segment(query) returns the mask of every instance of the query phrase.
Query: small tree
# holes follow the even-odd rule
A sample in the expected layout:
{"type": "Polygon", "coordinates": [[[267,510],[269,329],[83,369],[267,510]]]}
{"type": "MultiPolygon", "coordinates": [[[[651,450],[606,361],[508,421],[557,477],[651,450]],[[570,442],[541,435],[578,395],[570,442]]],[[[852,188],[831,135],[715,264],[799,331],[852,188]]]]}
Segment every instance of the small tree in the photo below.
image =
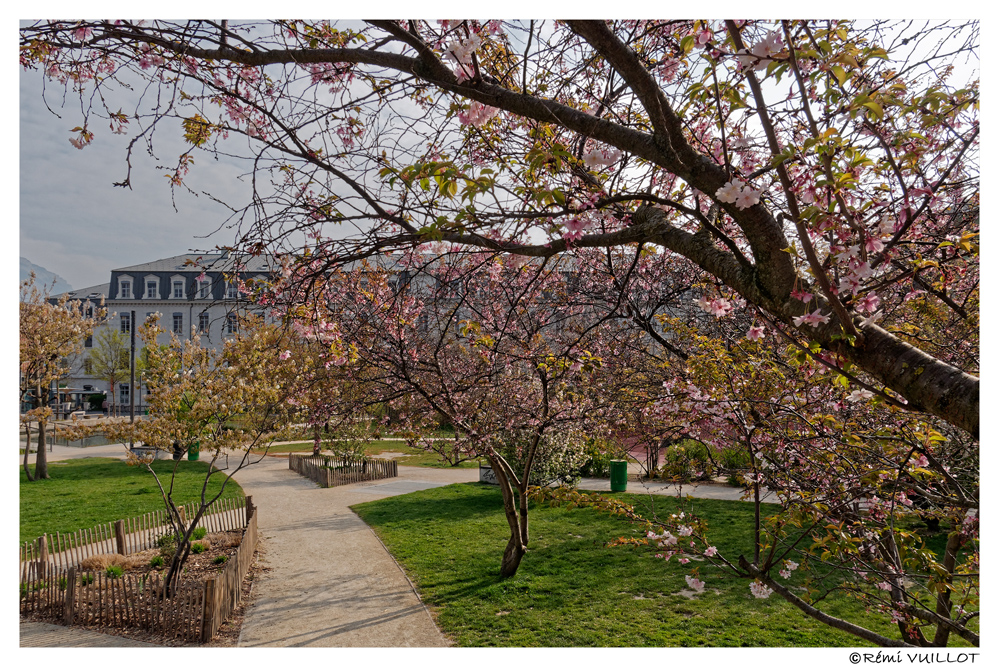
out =
{"type": "Polygon", "coordinates": [[[203,348],[198,337],[184,342],[173,336],[169,345],[155,345],[161,331],[154,314],[139,331],[148,351],[149,367],[146,373],[149,390],[149,418],[131,423],[119,421],[108,426],[108,434],[123,441],[131,439],[162,451],[172,451],[178,442],[185,447],[196,442],[210,457],[196,512],[190,517],[183,517],[173,493],[174,474],[183,463],[175,460],[169,479],[162,479],[151,466],[152,458],[130,455],[130,464],[144,466],[155,478],[173,527],[176,547],[165,580],[166,594],[171,592],[190,552],[191,537],[205,512],[222,494],[228,481],[240,470],[263,457],[254,450],[267,446],[285,432],[297,410],[292,401],[299,391],[296,381],[298,369],[294,362],[286,363],[280,359],[284,333],[255,319],[244,322],[237,336],[226,341],[221,351],[203,348]],[[215,494],[209,494],[209,479],[220,474],[225,478],[215,494]]]}
{"type": "Polygon", "coordinates": [[[38,287],[33,272],[29,279],[21,283],[19,328],[20,332],[20,396],[22,400],[27,397],[33,407],[21,416],[27,436],[23,466],[28,480],[48,478],[45,444],[46,423],[52,418],[52,410],[47,404],[50,385],[66,374],[65,358],[81,349],[83,340],[92,333],[95,326],[104,316],[103,308],[92,317],[87,317],[78,301],[70,301],[66,294],[55,303],[49,303],[49,287],[38,287]],[[30,426],[33,421],[37,423],[37,452],[34,478],[28,466],[31,437],[30,426]]]}
{"type": "Polygon", "coordinates": [[[112,328],[104,328],[95,335],[93,348],[88,356],[93,374],[109,384],[109,415],[118,413],[118,404],[115,398],[115,389],[118,384],[125,381],[130,375],[129,343],[121,332],[112,328]]]}

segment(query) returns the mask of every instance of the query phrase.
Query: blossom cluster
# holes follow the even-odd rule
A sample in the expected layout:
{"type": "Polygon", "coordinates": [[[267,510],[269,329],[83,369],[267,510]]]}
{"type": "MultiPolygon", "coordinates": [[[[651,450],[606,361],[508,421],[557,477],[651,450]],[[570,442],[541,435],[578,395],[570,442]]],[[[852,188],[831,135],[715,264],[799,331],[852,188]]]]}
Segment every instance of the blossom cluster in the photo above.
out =
{"type": "Polygon", "coordinates": [[[693,301],[697,306],[704,311],[720,318],[728,314],[733,310],[733,306],[728,300],[721,298],[712,299],[710,300],[703,296],[693,301]]]}
{"type": "Polygon", "coordinates": [[[582,155],[585,165],[589,168],[601,168],[608,167],[616,163],[622,155],[621,151],[602,147],[592,147],[582,155]]]}
{"type": "Polygon", "coordinates": [[[756,190],[738,179],[734,178],[717,190],[715,195],[718,200],[725,203],[731,203],[735,204],[737,208],[741,210],[749,208],[754,205],[758,204],[762,190],[756,190]]]}
{"type": "Polygon", "coordinates": [[[767,37],[763,40],[759,42],[748,50],[743,50],[736,55],[741,69],[744,69],[752,65],[754,70],[760,70],[765,68],[770,60],[776,55],[780,53],[784,45],[780,31],[775,30],[768,33],[767,37]]]}
{"type": "Polygon", "coordinates": [[[481,127],[491,118],[495,116],[499,111],[497,108],[483,104],[477,101],[472,101],[467,110],[459,111],[458,118],[461,124],[466,126],[481,127]]]}

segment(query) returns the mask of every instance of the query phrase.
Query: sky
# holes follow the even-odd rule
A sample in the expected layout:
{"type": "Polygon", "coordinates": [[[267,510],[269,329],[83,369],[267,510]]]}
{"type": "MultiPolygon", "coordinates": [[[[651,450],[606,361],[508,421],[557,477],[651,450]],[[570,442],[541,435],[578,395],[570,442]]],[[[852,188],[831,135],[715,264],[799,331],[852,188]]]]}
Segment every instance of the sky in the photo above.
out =
{"type": "MultiPolygon", "coordinates": [[[[113,134],[105,123],[90,121],[96,138],[81,151],[70,145],[71,130],[81,124],[80,104],[50,81],[43,99],[43,78],[37,70],[19,73],[20,170],[19,197],[20,255],[64,278],[75,289],[108,282],[112,269],[230,243],[234,235],[226,230],[213,234],[227,219],[228,210],[204,195],[198,196],[177,189],[172,199],[165,168],[182,150],[171,127],[157,134],[154,145],[160,161],[152,159],[141,144],[134,152],[131,189],[113,186],[125,178],[127,137],[113,134]]],[[[247,190],[238,179],[242,172],[238,165],[220,163],[208,169],[196,163],[195,189],[235,197],[247,190]]]]}

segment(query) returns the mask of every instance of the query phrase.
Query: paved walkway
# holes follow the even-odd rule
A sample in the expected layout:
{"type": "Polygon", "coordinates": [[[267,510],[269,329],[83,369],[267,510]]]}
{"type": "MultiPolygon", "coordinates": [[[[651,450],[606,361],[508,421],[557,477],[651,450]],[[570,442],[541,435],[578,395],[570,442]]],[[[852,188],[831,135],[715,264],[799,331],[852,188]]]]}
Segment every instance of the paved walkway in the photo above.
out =
{"type": "Polygon", "coordinates": [[[149,643],[75,627],[70,627],[45,623],[26,622],[22,621],[20,625],[20,647],[45,648],[90,647],[127,647],[162,648],[157,644],[149,643]]]}
{"type": "MultiPolygon", "coordinates": [[[[324,489],[288,469],[285,457],[269,457],[239,472],[236,478],[258,508],[258,523],[264,543],[263,564],[271,569],[255,583],[255,604],[247,611],[238,645],[254,647],[296,646],[319,647],[439,647],[449,645],[403,572],[367,525],[348,508],[353,504],[447,484],[479,480],[477,469],[445,469],[399,466],[399,478],[324,489]]],[[[145,645],[129,640],[56,625],[21,623],[21,646],[106,646],[145,645]]],[[[49,454],[50,461],[91,456],[124,457],[127,449],[119,444],[85,448],[55,447],[49,454]]],[[[688,485],[681,492],[697,497],[739,500],[740,489],[719,485],[688,485]]],[[[628,482],[629,493],[677,494],[673,484],[628,482]]],[[[609,491],[608,479],[583,479],[580,489],[609,491]]]]}

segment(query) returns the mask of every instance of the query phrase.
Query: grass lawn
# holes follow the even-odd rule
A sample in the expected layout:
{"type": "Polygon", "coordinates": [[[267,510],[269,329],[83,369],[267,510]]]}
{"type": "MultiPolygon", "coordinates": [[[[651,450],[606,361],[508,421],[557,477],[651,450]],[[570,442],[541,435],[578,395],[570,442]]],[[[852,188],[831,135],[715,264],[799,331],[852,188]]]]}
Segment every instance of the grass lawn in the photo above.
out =
{"type": "MultiPolygon", "coordinates": [[[[48,463],[50,479],[26,482],[24,471],[20,468],[20,542],[32,540],[44,533],[69,532],[103,523],[164,509],[163,501],[152,475],[143,467],[128,466],[122,460],[105,458],[85,458],[48,463]]],[[[206,462],[181,460],[175,482],[173,497],[181,503],[200,499],[201,486],[208,468],[206,462]]],[[[158,460],[152,464],[166,488],[174,461],[158,460]]],[[[224,497],[243,497],[243,490],[231,480],[226,486],[224,497]]],[[[210,487],[214,494],[221,484],[222,475],[214,475],[210,487]]]]}
{"type": "MultiPolygon", "coordinates": [[[[420,451],[410,447],[402,440],[375,440],[366,448],[366,455],[371,456],[386,453],[400,453],[406,455],[395,458],[400,465],[413,466],[436,467],[448,468],[452,466],[440,458],[436,453],[420,451]]],[[[294,452],[299,453],[312,453],[312,440],[294,443],[271,446],[268,451],[272,453],[294,452]]],[[[455,467],[462,468],[475,468],[479,465],[477,460],[463,462],[455,467]]]]}
{"type": "MultiPolygon", "coordinates": [[[[498,568],[508,532],[498,488],[473,483],[447,486],[356,505],[352,508],[372,527],[418,587],[422,600],[435,610],[440,627],[460,646],[859,646],[865,642],[811,620],[776,595],[764,601],[751,596],[747,580],[732,580],[702,561],[699,576],[707,583],[704,593],[689,598],[679,593],[686,590],[684,576],[700,563],[678,564],[676,557],[668,563],[654,557],[651,547],[605,547],[606,543],[620,536],[641,536],[638,527],[591,510],[531,506],[531,543],[515,577],[501,581],[498,568]]],[[[709,521],[711,543],[727,554],[752,554],[752,505],[730,501],[694,500],[694,509],[709,521]]],[[[855,601],[842,597],[826,601],[824,610],[895,637],[895,629],[867,615],[855,601]]],[[[657,511],[670,511],[677,506],[676,498],[656,497],[657,511]]],[[[618,497],[638,505],[648,503],[648,497],[623,494],[618,497]]],[[[801,570],[789,582],[795,587],[801,570]]]]}

